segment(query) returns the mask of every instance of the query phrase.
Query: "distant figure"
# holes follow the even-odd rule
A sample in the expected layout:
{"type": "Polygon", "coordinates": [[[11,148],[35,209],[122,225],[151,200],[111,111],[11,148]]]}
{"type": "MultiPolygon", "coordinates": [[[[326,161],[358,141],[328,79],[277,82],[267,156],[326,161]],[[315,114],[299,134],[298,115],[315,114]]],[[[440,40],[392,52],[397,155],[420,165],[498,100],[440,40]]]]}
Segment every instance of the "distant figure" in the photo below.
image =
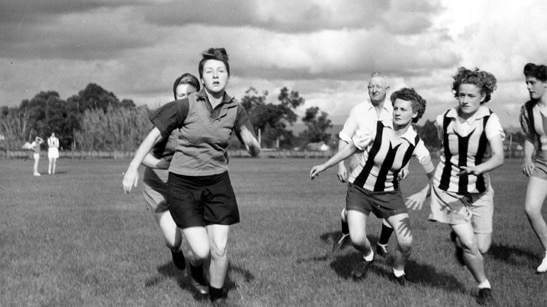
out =
{"type": "Polygon", "coordinates": [[[49,137],[47,141],[48,145],[48,158],[49,162],[48,169],[48,174],[50,175],[55,174],[56,164],[56,162],[59,157],[59,139],[56,137],[54,132],[52,132],[50,137],[49,137]]]}
{"type": "Polygon", "coordinates": [[[34,141],[30,144],[30,149],[34,151],[33,158],[34,156],[34,169],[33,167],[34,172],[34,176],[41,176],[39,172],[38,171],[38,167],[40,156],[40,145],[44,143],[43,139],[37,136],[34,141]]]}
{"type": "Polygon", "coordinates": [[[524,66],[524,72],[527,88],[529,92],[530,100],[523,105],[521,109],[520,120],[522,128],[526,136],[524,150],[524,162],[522,166],[522,171],[529,179],[526,195],[525,204],[525,212],[531,225],[541,244],[545,251],[543,259],[541,263],[536,270],[537,273],[543,273],[547,272],[547,225],[542,215],[542,209],[544,201],[547,196],[547,131],[545,127],[547,104],[547,68],[545,65],[537,65],[529,63],[524,66]]]}

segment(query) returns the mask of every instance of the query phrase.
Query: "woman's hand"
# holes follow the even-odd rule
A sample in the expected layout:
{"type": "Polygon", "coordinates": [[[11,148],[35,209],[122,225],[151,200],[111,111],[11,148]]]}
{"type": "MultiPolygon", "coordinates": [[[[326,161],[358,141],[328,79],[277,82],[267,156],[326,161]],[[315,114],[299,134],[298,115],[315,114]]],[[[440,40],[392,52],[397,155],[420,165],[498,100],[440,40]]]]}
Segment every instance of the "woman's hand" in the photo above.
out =
{"type": "Polygon", "coordinates": [[[322,172],[327,168],[323,165],[325,164],[321,164],[313,167],[312,168],[310,172],[310,179],[313,180],[322,172]]]}
{"type": "Polygon", "coordinates": [[[123,181],[122,181],[124,193],[129,193],[133,187],[137,187],[138,179],[139,179],[138,168],[133,167],[130,165],[124,175],[123,181]]]}
{"type": "Polygon", "coordinates": [[[522,171],[525,176],[529,177],[532,175],[535,168],[535,167],[534,163],[530,160],[527,159],[523,162],[522,167],[522,171]]]}

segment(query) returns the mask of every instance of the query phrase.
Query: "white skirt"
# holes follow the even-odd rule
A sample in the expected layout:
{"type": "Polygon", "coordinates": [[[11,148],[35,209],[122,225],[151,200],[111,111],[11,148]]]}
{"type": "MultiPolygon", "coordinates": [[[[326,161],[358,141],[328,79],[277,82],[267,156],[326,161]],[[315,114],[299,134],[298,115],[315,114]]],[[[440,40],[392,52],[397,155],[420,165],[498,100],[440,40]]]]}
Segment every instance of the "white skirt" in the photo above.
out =
{"type": "Polygon", "coordinates": [[[55,158],[55,159],[59,158],[59,153],[58,148],[54,147],[49,147],[48,150],[48,158],[55,158]]]}

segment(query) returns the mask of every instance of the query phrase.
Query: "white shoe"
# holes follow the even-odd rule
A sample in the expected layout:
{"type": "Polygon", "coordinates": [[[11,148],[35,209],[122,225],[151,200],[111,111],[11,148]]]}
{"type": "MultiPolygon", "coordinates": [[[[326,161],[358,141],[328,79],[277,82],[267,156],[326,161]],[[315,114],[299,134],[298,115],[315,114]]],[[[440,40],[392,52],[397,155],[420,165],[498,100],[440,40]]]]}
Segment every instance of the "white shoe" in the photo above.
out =
{"type": "Polygon", "coordinates": [[[41,176],[41,174],[39,173],[34,173],[34,176],[41,176]]]}
{"type": "Polygon", "coordinates": [[[539,273],[543,273],[547,272],[547,254],[543,259],[541,263],[537,268],[536,272],[539,273]]]}

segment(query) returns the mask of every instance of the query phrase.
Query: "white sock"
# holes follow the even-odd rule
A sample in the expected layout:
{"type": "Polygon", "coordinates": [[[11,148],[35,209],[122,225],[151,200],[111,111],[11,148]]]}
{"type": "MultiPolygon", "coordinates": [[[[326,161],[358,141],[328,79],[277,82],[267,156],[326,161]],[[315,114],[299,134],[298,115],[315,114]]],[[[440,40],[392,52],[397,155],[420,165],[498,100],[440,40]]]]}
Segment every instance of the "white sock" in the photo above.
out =
{"type": "Polygon", "coordinates": [[[398,270],[394,268],[393,267],[393,272],[394,276],[398,278],[404,275],[405,275],[404,269],[402,270],[398,270]]]}
{"type": "Polygon", "coordinates": [[[485,281],[481,282],[478,286],[479,289],[487,288],[491,288],[491,286],[488,280],[486,279],[485,281]]]}
{"type": "Polygon", "coordinates": [[[363,256],[363,259],[368,262],[373,261],[374,257],[374,252],[371,250],[369,254],[370,255],[363,256]]]}

